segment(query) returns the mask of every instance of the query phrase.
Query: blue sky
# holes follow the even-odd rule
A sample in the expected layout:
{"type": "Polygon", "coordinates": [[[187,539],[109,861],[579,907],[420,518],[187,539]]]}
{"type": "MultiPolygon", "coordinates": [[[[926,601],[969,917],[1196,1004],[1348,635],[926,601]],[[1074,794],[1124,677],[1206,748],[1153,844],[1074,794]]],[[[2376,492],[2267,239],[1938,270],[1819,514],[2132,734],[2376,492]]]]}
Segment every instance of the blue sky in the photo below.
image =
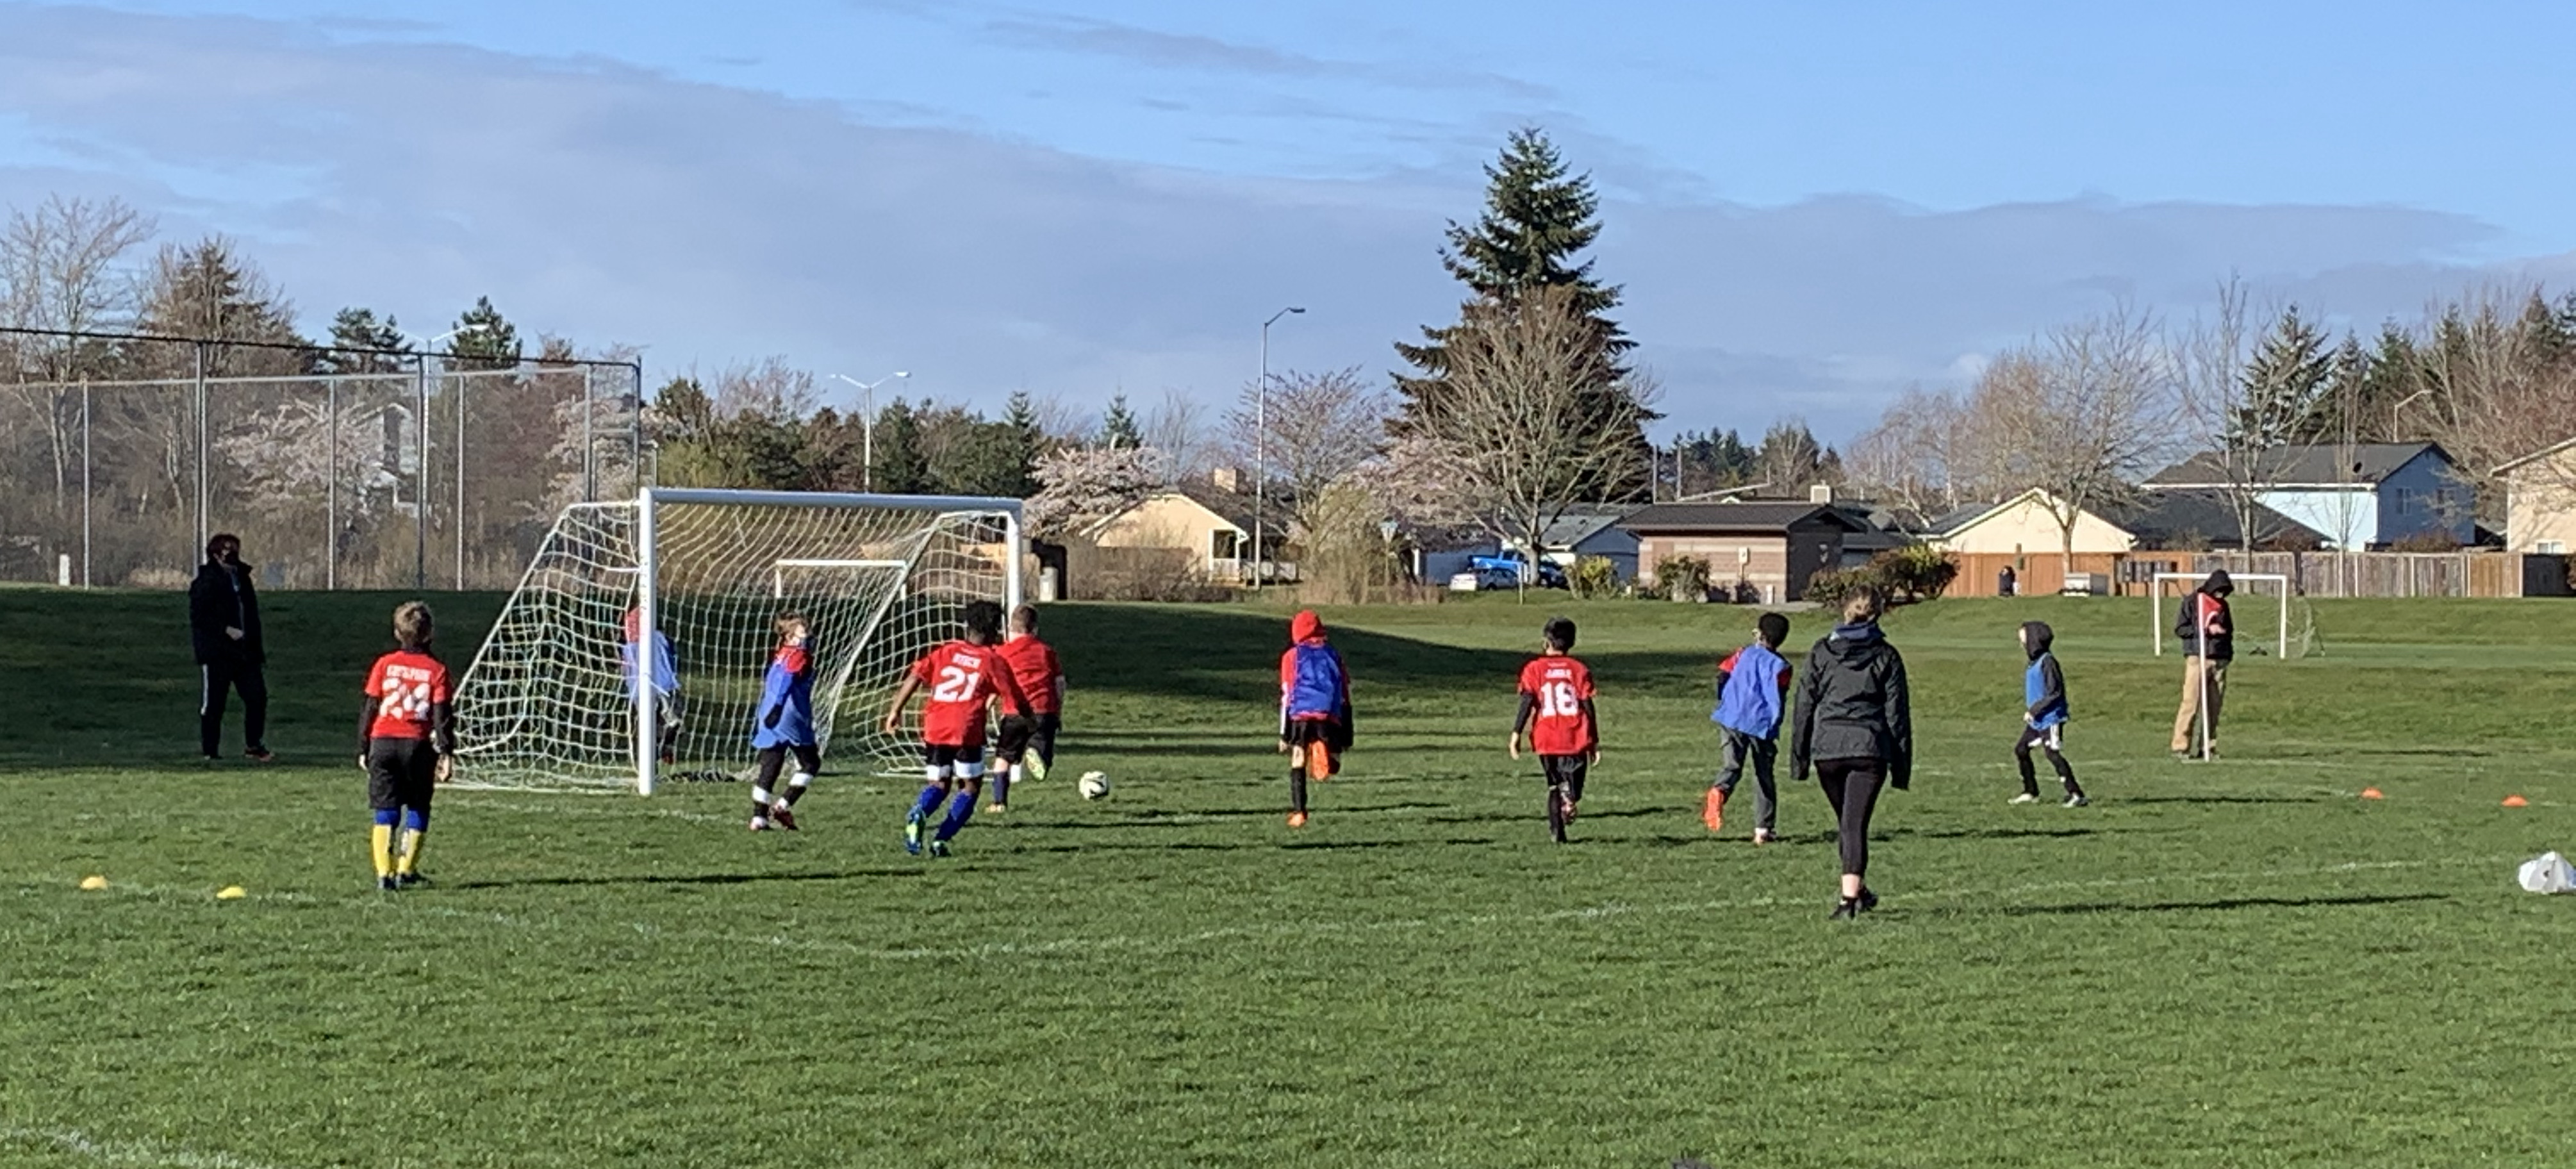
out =
{"type": "Polygon", "coordinates": [[[119,195],[159,215],[170,236],[217,230],[239,237],[316,322],[342,304],[368,304],[426,326],[487,293],[527,329],[643,345],[657,374],[773,354],[826,373],[913,369],[918,390],[989,405],[1019,387],[1085,404],[1176,389],[1223,399],[1250,375],[1258,321],[1288,302],[1312,309],[1273,335],[1277,365],[1390,367],[1389,341],[1455,308],[1435,255],[1442,221],[1474,214],[1480,164],[1512,125],[1544,125],[1608,195],[1600,273],[1627,286],[1626,320],[1664,384],[1671,426],[1758,426],[1787,413],[1844,437],[1907,383],[1943,384],[1998,347],[2120,296],[2181,316],[2230,271],[2328,318],[2366,326],[2467,285],[2576,278],[2559,60],[2576,38],[2576,7],[2541,5],[1624,4],[1412,3],[1000,5],[802,0],[762,4],[189,2],[37,7],[0,1],[0,204],[64,193],[119,195]]]}

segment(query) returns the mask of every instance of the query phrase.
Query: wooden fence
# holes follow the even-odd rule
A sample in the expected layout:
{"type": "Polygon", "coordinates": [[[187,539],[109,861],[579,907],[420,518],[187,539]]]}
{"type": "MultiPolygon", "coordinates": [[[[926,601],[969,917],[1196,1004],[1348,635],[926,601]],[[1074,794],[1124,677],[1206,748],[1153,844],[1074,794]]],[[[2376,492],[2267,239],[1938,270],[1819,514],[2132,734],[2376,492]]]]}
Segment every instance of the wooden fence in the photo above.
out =
{"type": "MultiPolygon", "coordinates": [[[[2154,572],[2206,573],[2216,568],[2289,577],[2299,594],[2317,598],[2484,597],[2567,596],[2571,593],[2567,557],[2484,551],[2442,553],[2348,552],[2262,553],[2143,551],[2123,555],[2080,554],[2075,557],[2074,571],[2109,576],[2118,595],[2143,595],[2154,572]]],[[[1949,596],[1995,596],[1999,571],[2008,564],[2015,568],[2021,595],[2055,594],[2063,583],[2062,557],[2048,553],[1951,555],[1962,571],[1949,596]]]]}

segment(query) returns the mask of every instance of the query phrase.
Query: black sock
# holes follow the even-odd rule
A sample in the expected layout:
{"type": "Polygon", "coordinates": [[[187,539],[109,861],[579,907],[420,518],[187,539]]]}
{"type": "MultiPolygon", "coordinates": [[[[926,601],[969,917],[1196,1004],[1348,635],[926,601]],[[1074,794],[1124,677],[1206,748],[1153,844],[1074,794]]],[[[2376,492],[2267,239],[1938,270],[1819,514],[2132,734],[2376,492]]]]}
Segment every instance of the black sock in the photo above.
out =
{"type": "Polygon", "coordinates": [[[2035,796],[2038,790],[2033,762],[2027,753],[2017,753],[2016,759],[2024,793],[2035,796]]]}
{"type": "Polygon", "coordinates": [[[1564,816],[1566,797],[1570,794],[1563,785],[1551,784],[1546,790],[1546,818],[1552,839],[1558,842],[1566,841],[1566,830],[1564,816]]]}
{"type": "Polygon", "coordinates": [[[1304,767],[1291,767],[1289,776],[1292,811],[1301,814],[1307,811],[1307,774],[1304,767]]]}

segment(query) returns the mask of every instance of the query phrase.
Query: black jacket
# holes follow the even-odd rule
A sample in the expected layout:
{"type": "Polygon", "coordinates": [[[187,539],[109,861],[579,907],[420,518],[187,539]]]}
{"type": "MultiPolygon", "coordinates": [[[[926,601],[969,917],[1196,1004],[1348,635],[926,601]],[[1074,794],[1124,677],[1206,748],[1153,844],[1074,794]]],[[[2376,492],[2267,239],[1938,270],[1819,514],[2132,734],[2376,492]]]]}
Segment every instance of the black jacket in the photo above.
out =
{"type": "Polygon", "coordinates": [[[1876,624],[1842,626],[1815,644],[1798,685],[1796,708],[1792,718],[1791,762],[1793,779],[1805,781],[1815,760],[1872,758],[1884,761],[1891,784],[1902,789],[1910,783],[1913,747],[1907,677],[1900,653],[1885,641],[1876,624]]]}
{"type": "Polygon", "coordinates": [[[191,637],[196,663],[203,665],[257,665],[264,662],[264,646],[258,600],[249,564],[240,564],[230,569],[212,562],[202,565],[189,590],[191,637]],[[243,629],[245,635],[237,642],[225,635],[227,627],[243,629]]]}
{"type": "Polygon", "coordinates": [[[2233,621],[2227,598],[2232,592],[2232,581],[2224,568],[2212,572],[2202,585],[2185,598],[2173,630],[2186,657],[2200,656],[2205,632],[2208,659],[2213,662],[2231,662],[2233,658],[2233,621]],[[2208,623],[2205,631],[2198,622],[2203,620],[2208,623]]]}

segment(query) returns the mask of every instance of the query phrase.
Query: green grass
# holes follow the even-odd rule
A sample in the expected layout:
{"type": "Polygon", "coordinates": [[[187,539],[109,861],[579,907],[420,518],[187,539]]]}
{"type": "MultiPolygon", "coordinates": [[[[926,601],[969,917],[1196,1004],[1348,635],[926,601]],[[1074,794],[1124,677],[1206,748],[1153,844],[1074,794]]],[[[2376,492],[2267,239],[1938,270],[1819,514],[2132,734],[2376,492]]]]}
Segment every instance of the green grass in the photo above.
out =
{"type": "MultiPolygon", "coordinates": [[[[387,898],[367,887],[362,782],[347,762],[351,699],[392,595],[273,596],[278,767],[191,764],[194,681],[175,595],[0,593],[0,1165],[69,1166],[1656,1166],[1688,1154],[1725,1167],[2576,1164],[2567,1092],[2576,1044],[2576,902],[2515,891],[2514,863],[2576,842],[2567,711],[2576,706],[2576,605],[2530,602],[2321,602],[2322,656],[2240,662],[2220,764],[2164,757],[2179,665],[2146,657],[2143,602],[1940,602],[1890,620],[1915,675],[1922,760],[1915,789],[1883,803],[1873,879],[1887,903],[1858,924],[1826,923],[1836,868],[1822,798],[1790,788],[1777,847],[1707,837],[1694,813],[1715,749],[1705,710],[1710,663],[1751,624],[1749,611],[1636,603],[1576,604],[1610,742],[1571,847],[1546,843],[1534,768],[1503,759],[1514,672],[1548,608],[1503,599],[1330,613],[1359,681],[1360,741],[1346,776],[1317,788],[1315,825],[1292,835],[1268,730],[1283,614],[1258,608],[1055,607],[1049,619],[1075,687],[1062,774],[966,832],[953,861],[908,859],[895,842],[908,784],[828,775],[806,804],[802,834],[746,834],[738,785],[688,785],[651,799],[455,792],[442,796],[428,860],[436,888],[387,898]],[[2010,630],[2032,614],[2056,622],[2078,716],[2069,746],[2097,807],[2006,807],[2021,673],[2010,630]],[[1120,786],[1096,805],[1072,798],[1069,775],[1097,766],[1120,786]]],[[[494,597],[439,597],[449,658],[461,664],[494,597]]]]}

